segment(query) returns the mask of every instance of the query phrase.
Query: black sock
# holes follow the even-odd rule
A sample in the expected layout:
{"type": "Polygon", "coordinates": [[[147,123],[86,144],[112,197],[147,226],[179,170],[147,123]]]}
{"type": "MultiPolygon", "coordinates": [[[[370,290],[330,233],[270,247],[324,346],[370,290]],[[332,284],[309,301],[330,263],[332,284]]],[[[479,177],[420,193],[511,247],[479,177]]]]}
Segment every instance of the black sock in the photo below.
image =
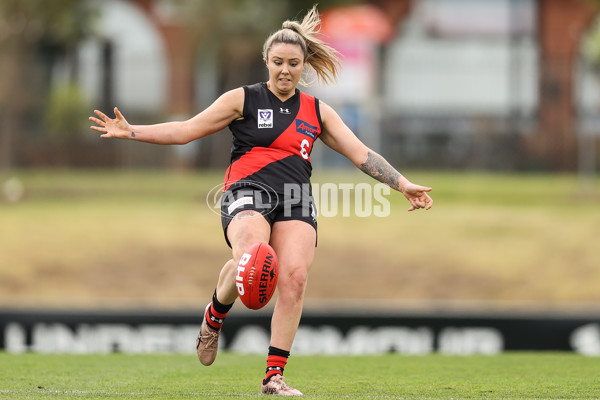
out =
{"type": "Polygon", "coordinates": [[[219,302],[216,295],[216,290],[215,290],[212,301],[206,312],[206,320],[207,326],[217,331],[222,327],[225,318],[227,314],[232,307],[233,303],[229,305],[224,305],[219,302]]]}
{"type": "Polygon", "coordinates": [[[269,350],[268,355],[272,355],[279,356],[287,358],[289,358],[290,354],[290,352],[285,350],[283,350],[273,346],[269,346],[269,350]]]}
{"type": "Polygon", "coordinates": [[[215,290],[212,299],[213,306],[215,310],[219,313],[224,314],[228,313],[229,311],[232,307],[234,303],[228,305],[224,305],[218,301],[216,292],[216,288],[215,290]]]}

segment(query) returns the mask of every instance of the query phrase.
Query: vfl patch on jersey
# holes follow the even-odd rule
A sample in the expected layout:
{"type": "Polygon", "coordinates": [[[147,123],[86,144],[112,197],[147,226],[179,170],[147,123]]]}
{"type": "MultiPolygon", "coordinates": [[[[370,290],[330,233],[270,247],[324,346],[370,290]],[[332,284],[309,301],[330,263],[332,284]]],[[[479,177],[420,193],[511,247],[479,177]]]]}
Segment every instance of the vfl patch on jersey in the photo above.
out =
{"type": "Polygon", "coordinates": [[[266,128],[273,128],[273,110],[271,109],[258,109],[258,127],[259,129],[266,128]]]}
{"type": "Polygon", "coordinates": [[[307,123],[299,119],[295,119],[296,125],[296,131],[305,135],[313,139],[314,140],[318,134],[319,132],[318,128],[307,123]]]}

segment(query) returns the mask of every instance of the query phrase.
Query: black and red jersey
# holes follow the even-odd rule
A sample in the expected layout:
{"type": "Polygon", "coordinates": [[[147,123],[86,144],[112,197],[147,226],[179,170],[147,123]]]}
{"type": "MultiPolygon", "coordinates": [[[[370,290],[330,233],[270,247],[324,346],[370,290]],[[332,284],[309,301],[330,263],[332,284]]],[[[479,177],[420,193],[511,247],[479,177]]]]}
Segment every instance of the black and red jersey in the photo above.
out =
{"type": "Polygon", "coordinates": [[[284,193],[284,184],[296,184],[300,185],[309,183],[312,170],[310,156],[314,142],[322,132],[322,123],[319,108],[319,101],[314,97],[306,94],[297,89],[292,97],[283,102],[268,89],[265,82],[243,87],[245,95],[243,110],[243,118],[232,122],[229,127],[233,135],[233,143],[231,153],[231,162],[226,172],[224,186],[224,191],[234,186],[236,182],[255,182],[269,187],[279,194],[284,193]]]}

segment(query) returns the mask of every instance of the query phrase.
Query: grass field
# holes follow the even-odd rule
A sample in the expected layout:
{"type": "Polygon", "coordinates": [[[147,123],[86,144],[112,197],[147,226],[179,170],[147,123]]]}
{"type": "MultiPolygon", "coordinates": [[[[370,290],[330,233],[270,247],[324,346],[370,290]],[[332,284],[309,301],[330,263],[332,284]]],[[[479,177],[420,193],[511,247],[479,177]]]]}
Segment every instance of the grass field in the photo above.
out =
{"type": "MultiPolygon", "coordinates": [[[[537,302],[553,307],[557,305],[600,302],[600,272],[596,239],[600,233],[600,179],[583,188],[575,174],[503,174],[452,172],[405,172],[412,181],[432,186],[435,205],[431,210],[407,213],[408,202],[397,192],[388,196],[392,208],[389,217],[319,217],[319,243],[307,290],[307,301],[353,298],[420,301],[428,299],[509,302],[537,302]]],[[[210,210],[205,200],[210,189],[222,182],[222,171],[26,170],[0,175],[0,184],[15,176],[24,184],[24,197],[14,204],[0,199],[0,306],[24,306],[89,307],[194,307],[211,295],[219,268],[229,257],[229,250],[223,240],[219,217],[210,210]]],[[[315,175],[314,183],[376,182],[356,171],[315,175]]]]}
{"type": "MultiPolygon", "coordinates": [[[[506,353],[498,356],[480,356],[460,357],[435,355],[417,356],[403,356],[397,355],[344,357],[324,356],[293,356],[285,371],[288,383],[302,391],[307,398],[324,399],[583,399],[600,399],[600,359],[564,353],[506,353]]],[[[232,399],[257,397],[265,365],[265,357],[222,353],[212,367],[202,367],[193,355],[121,355],[117,354],[98,356],[48,355],[33,354],[15,355],[0,353],[0,398],[15,399],[59,399],[68,398],[91,399],[232,399]]]]}
{"type": "MultiPolygon", "coordinates": [[[[409,204],[399,194],[390,195],[391,213],[387,218],[333,217],[319,219],[319,245],[307,292],[307,302],[315,305],[330,299],[357,299],[410,300],[521,302],[533,301],[549,308],[583,303],[596,308],[600,301],[597,238],[600,233],[600,180],[583,190],[575,175],[430,172],[407,173],[411,180],[434,187],[434,208],[427,212],[406,213],[409,204]]],[[[179,309],[204,304],[213,292],[217,271],[230,254],[222,238],[219,218],[205,204],[208,191],[222,181],[222,172],[109,171],[50,171],[32,170],[0,175],[0,185],[14,175],[24,184],[24,199],[13,204],[0,198],[0,307],[82,307],[86,308],[165,307],[179,309]]],[[[565,353],[508,353],[495,356],[413,356],[310,357],[293,355],[285,371],[289,382],[313,399],[600,399],[600,359],[565,353]]],[[[87,356],[0,353],[0,398],[15,399],[75,398],[134,399],[221,399],[257,396],[267,356],[242,356],[223,352],[212,367],[202,367],[193,355],[109,355],[87,356]]],[[[361,174],[343,172],[315,176],[314,182],[373,182],[361,174]]]]}

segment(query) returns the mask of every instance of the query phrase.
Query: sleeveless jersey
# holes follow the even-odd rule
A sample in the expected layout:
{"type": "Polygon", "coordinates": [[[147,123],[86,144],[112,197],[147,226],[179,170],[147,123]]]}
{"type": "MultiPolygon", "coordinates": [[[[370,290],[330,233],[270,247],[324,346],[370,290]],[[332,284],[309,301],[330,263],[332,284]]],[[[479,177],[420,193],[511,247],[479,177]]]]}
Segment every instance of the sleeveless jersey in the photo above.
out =
{"type": "Polygon", "coordinates": [[[312,170],[310,156],[314,142],[323,131],[318,99],[304,93],[297,89],[292,97],[283,102],[268,89],[265,82],[243,87],[245,95],[243,110],[243,119],[233,121],[229,126],[233,136],[233,143],[231,153],[231,162],[225,174],[224,191],[236,186],[236,183],[253,182],[268,186],[276,193],[283,194],[285,184],[309,184],[312,170]]]}

